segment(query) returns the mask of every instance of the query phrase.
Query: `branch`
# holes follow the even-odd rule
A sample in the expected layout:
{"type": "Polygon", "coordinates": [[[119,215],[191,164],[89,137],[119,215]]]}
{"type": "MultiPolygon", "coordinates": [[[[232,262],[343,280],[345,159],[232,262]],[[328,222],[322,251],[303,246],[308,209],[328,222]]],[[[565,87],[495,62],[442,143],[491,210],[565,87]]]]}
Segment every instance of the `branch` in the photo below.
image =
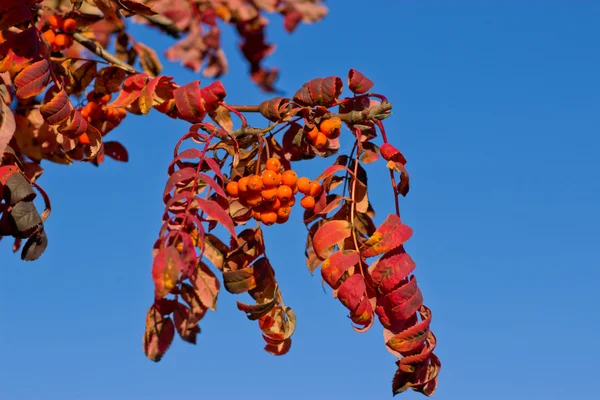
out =
{"type": "Polygon", "coordinates": [[[347,113],[341,114],[329,113],[330,118],[338,116],[343,122],[350,124],[359,124],[357,123],[373,120],[381,120],[386,118],[390,115],[390,111],[392,108],[392,104],[388,102],[382,102],[379,106],[362,111],[352,111],[347,113]]]}
{"type": "Polygon", "coordinates": [[[181,32],[179,28],[175,25],[173,21],[168,18],[158,14],[153,16],[145,15],[139,15],[146,19],[152,24],[156,26],[163,31],[171,36],[171,37],[179,39],[181,36],[181,32]]]}
{"type": "Polygon", "coordinates": [[[73,37],[76,41],[89,50],[105,60],[114,66],[122,69],[131,74],[139,73],[134,67],[126,63],[107,51],[101,46],[90,39],[84,36],[83,34],[77,32],[73,34],[73,37]]]}

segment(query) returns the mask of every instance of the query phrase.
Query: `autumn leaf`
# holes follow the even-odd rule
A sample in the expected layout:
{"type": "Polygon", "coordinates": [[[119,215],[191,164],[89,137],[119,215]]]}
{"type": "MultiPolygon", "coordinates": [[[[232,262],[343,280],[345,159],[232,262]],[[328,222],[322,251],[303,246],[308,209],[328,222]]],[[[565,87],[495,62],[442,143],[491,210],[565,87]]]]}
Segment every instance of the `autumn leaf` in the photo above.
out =
{"type": "Polygon", "coordinates": [[[256,287],[256,282],[253,273],[253,267],[247,267],[242,269],[234,271],[229,271],[223,272],[223,276],[224,284],[225,288],[231,293],[236,294],[244,293],[256,287]]]}
{"type": "Polygon", "coordinates": [[[177,109],[183,119],[193,123],[196,122],[201,122],[204,118],[206,114],[206,110],[203,103],[202,94],[199,88],[200,81],[194,81],[190,83],[175,89],[173,93],[177,109]]]}
{"type": "Polygon", "coordinates": [[[336,252],[324,261],[321,271],[323,279],[334,289],[336,289],[340,286],[339,280],[344,274],[360,262],[360,254],[355,250],[341,250],[336,252]]]}
{"type": "Polygon", "coordinates": [[[16,123],[11,109],[3,102],[5,101],[0,101],[0,160],[2,160],[4,152],[8,145],[15,132],[16,128],[16,123]]]}
{"type": "Polygon", "coordinates": [[[168,294],[176,285],[179,275],[183,268],[181,259],[179,254],[174,247],[168,247],[160,250],[153,260],[152,275],[156,288],[156,293],[158,297],[162,297],[168,294]]]}
{"type": "Polygon", "coordinates": [[[405,252],[404,247],[400,246],[385,253],[374,265],[371,272],[371,276],[373,281],[374,287],[383,293],[387,293],[391,291],[399,285],[414,269],[416,265],[410,256],[405,252]]]}
{"type": "Polygon", "coordinates": [[[383,253],[393,249],[405,243],[412,236],[412,229],[406,225],[402,224],[399,217],[395,214],[390,214],[383,223],[379,226],[375,232],[367,242],[365,242],[361,248],[361,254],[365,257],[372,257],[383,253]]]}
{"type": "Polygon", "coordinates": [[[16,92],[18,97],[24,99],[40,95],[46,88],[51,79],[50,66],[47,60],[43,59],[32,64],[23,69],[17,76],[14,81],[17,90],[16,92]]]}
{"type": "Polygon", "coordinates": [[[313,245],[316,255],[321,259],[325,259],[324,255],[325,251],[351,235],[351,226],[349,222],[344,220],[332,220],[334,221],[329,221],[322,225],[316,232],[313,238],[313,245]]]}
{"type": "Polygon", "coordinates": [[[53,125],[57,125],[69,118],[73,107],[66,92],[64,90],[60,90],[56,95],[54,95],[50,101],[42,105],[40,112],[48,124],[53,125]]]}
{"type": "Polygon", "coordinates": [[[175,331],[175,327],[172,319],[162,317],[154,305],[149,310],[146,319],[146,330],[144,334],[144,351],[147,357],[151,360],[157,362],[161,360],[163,356],[170,346],[174,337],[175,331]]]}
{"type": "Polygon", "coordinates": [[[195,200],[198,204],[199,208],[207,214],[207,216],[221,224],[224,228],[225,227],[234,238],[237,236],[235,230],[233,222],[229,214],[216,202],[211,200],[207,200],[197,196],[195,200]]]}
{"type": "Polygon", "coordinates": [[[393,350],[397,352],[411,352],[419,348],[424,343],[427,338],[431,321],[431,311],[425,306],[421,306],[420,312],[422,321],[404,330],[397,334],[393,335],[386,341],[386,345],[393,350]]]}
{"type": "Polygon", "coordinates": [[[294,96],[294,101],[305,106],[313,106],[318,105],[328,107],[332,106],[336,102],[342,91],[343,85],[342,80],[338,77],[329,77],[325,78],[317,78],[305,83],[302,87],[294,96]]]}
{"type": "Polygon", "coordinates": [[[125,147],[121,143],[114,141],[107,141],[103,143],[104,147],[104,154],[112,158],[117,161],[126,162],[128,161],[128,153],[125,147]]]}
{"type": "Polygon", "coordinates": [[[356,94],[363,94],[368,92],[372,88],[373,84],[371,80],[367,78],[361,73],[355,69],[350,69],[348,76],[348,86],[350,90],[356,94]]]}
{"type": "Polygon", "coordinates": [[[146,15],[149,16],[156,15],[157,13],[153,11],[150,7],[133,0],[117,0],[118,4],[124,9],[134,14],[146,15]]]}
{"type": "Polygon", "coordinates": [[[217,299],[220,288],[220,283],[210,268],[200,260],[190,280],[193,285],[195,292],[203,306],[212,310],[216,310],[217,299]]]}

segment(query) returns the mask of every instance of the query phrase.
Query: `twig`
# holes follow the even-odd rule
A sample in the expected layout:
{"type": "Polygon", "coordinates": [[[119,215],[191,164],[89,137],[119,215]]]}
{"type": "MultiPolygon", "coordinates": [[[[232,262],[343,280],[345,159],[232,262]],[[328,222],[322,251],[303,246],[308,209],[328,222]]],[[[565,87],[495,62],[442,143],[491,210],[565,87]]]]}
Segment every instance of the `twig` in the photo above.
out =
{"type": "Polygon", "coordinates": [[[72,35],[76,41],[89,50],[105,60],[114,66],[122,69],[129,73],[134,74],[139,73],[134,67],[124,62],[106,50],[101,46],[90,39],[86,37],[82,34],[77,32],[72,35]]]}
{"type": "Polygon", "coordinates": [[[176,26],[174,22],[168,18],[158,14],[153,16],[145,15],[139,15],[146,19],[152,24],[156,26],[172,37],[177,39],[181,37],[181,33],[180,29],[176,26]]]}

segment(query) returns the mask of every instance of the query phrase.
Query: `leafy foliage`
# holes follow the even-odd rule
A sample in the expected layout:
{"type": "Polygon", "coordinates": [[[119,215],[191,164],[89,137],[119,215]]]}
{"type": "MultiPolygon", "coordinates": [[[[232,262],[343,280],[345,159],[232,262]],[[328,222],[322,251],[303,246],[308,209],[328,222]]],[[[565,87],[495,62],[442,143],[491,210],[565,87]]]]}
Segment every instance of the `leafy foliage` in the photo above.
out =
{"type": "Polygon", "coordinates": [[[356,331],[365,332],[378,320],[383,327],[386,348],[399,359],[392,385],[394,395],[410,388],[429,396],[434,393],[441,364],[433,352],[437,341],[430,329],[431,317],[413,273],[416,265],[404,248],[413,232],[399,217],[399,197],[408,195],[409,181],[405,156],[388,141],[383,122],[393,107],[383,95],[371,92],[374,82],[352,68],[345,81],[352,94],[343,98],[344,80],[339,77],[316,78],[301,86],[292,98],[275,97],[255,106],[236,106],[226,103],[227,91],[218,80],[204,87],[199,80],[179,84],[171,77],[161,75],[162,63],[152,48],[134,39],[127,31],[126,19],[152,26],[179,40],[166,53],[167,60],[176,61],[206,77],[218,77],[227,71],[227,59],[220,45],[220,26],[232,24],[240,37],[240,50],[250,66],[250,78],[265,91],[273,92],[277,69],[264,67],[264,60],[275,48],[266,41],[264,13],[281,13],[286,30],[293,32],[299,23],[319,21],[328,11],[318,0],[247,1],[243,0],[87,0],[57,1],[27,0],[6,0],[0,4],[0,234],[15,237],[14,251],[22,247],[23,260],[36,260],[48,245],[43,223],[50,214],[50,199],[36,182],[43,172],[42,161],[67,164],[79,161],[101,165],[107,156],[119,162],[128,162],[128,150],[117,141],[104,139],[130,115],[144,116],[153,111],[190,123],[189,129],[176,144],[163,194],[164,210],[161,227],[153,247],[154,299],[147,313],[142,347],[149,360],[160,361],[177,335],[185,342],[196,344],[201,322],[208,310],[216,311],[221,286],[232,294],[247,295],[236,304],[249,320],[257,322],[267,352],[280,356],[290,351],[296,323],[294,311],[283,302],[283,295],[267,253],[263,230],[274,223],[285,224],[294,205],[304,208],[303,220],[307,229],[306,262],[311,274],[320,267],[323,280],[346,309],[356,331]],[[375,211],[368,194],[368,179],[364,164],[386,162],[396,207],[378,227],[374,222],[375,211]],[[334,162],[315,178],[299,177],[294,167],[310,159],[334,157],[334,162]],[[264,127],[250,127],[243,113],[257,112],[270,122],[264,127]],[[355,144],[349,154],[340,154],[341,133],[355,144]],[[39,192],[46,208],[40,215],[32,202],[39,192]],[[114,55],[105,49],[114,43],[114,55]]]}

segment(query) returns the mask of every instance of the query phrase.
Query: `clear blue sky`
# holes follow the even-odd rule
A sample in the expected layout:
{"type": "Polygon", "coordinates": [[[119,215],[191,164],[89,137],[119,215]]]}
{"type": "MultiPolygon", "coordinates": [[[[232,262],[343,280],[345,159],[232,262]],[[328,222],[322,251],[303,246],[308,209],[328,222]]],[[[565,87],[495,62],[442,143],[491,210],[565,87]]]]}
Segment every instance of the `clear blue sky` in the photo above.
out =
{"type": "MultiPolygon", "coordinates": [[[[282,69],[279,86],[290,94],[312,77],[344,74],[353,66],[371,78],[394,105],[394,116],[386,120],[389,136],[408,158],[413,190],[401,203],[403,218],[416,232],[406,247],[418,264],[416,273],[427,304],[433,311],[433,326],[443,366],[435,399],[592,399],[597,372],[598,342],[597,283],[600,278],[598,253],[600,117],[600,54],[598,50],[600,4],[596,1],[405,1],[381,2],[330,2],[331,12],[324,22],[302,27],[292,36],[285,34],[277,17],[268,32],[279,48],[267,62],[282,69]]],[[[2,285],[0,292],[0,398],[4,400],[188,399],[389,399],[395,359],[385,350],[380,325],[360,336],[351,329],[345,308],[321,289],[320,277],[309,275],[303,259],[304,234],[298,209],[286,226],[268,229],[267,240],[285,299],[299,317],[291,353],[279,359],[264,352],[258,328],[235,308],[236,296],[221,292],[217,312],[206,315],[197,347],[178,340],[158,365],[146,360],[141,345],[145,313],[152,300],[151,248],[159,229],[163,206],[160,200],[173,147],[187,126],[154,113],[150,118],[131,118],[109,138],[122,141],[130,150],[130,164],[107,161],[100,169],[81,164],[67,167],[50,165],[40,182],[50,195],[55,207],[47,225],[50,246],[38,263],[23,263],[10,253],[8,240],[0,246],[2,285]]],[[[223,80],[231,103],[258,103],[266,98],[248,80],[230,30],[223,38],[233,68],[223,80]]],[[[378,221],[391,209],[388,182],[371,173],[371,194],[379,209],[378,221]]],[[[133,32],[147,43],[165,49],[171,42],[139,27],[133,32]]],[[[174,64],[166,64],[165,74],[174,75],[182,83],[198,78],[174,64]]],[[[317,175],[319,167],[298,166],[303,173],[317,175]]],[[[400,397],[414,400],[421,395],[406,392],[400,397]]]]}

